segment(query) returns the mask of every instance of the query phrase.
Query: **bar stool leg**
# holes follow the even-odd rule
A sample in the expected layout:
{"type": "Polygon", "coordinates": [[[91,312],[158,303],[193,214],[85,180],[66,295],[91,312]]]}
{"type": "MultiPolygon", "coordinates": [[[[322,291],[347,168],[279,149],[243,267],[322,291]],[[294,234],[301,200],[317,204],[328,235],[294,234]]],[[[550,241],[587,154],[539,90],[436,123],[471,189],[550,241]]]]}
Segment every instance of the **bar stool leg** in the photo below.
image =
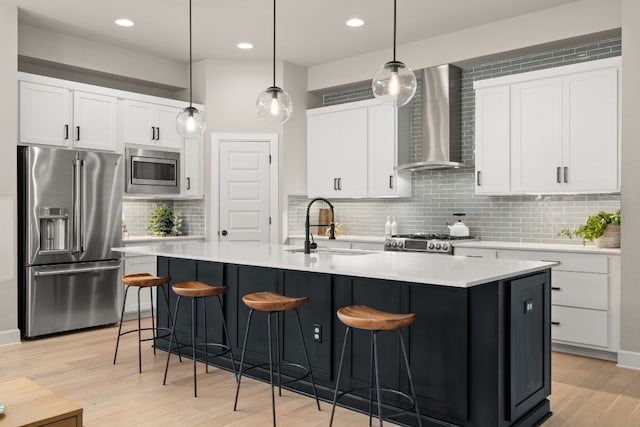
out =
{"type": "Polygon", "coordinates": [[[151,325],[153,340],[153,348],[154,356],[156,353],[156,340],[157,336],[156,329],[157,321],[155,317],[153,301],[153,288],[149,288],[149,292],[151,312],[151,317],[152,325],[151,325]]]}
{"type": "Polygon", "coordinates": [[[208,373],[208,346],[207,327],[206,302],[206,298],[200,298],[202,301],[203,314],[204,326],[204,338],[205,346],[204,344],[205,352],[205,372],[208,373]]]}
{"type": "Polygon", "coordinates": [[[377,397],[378,414],[381,427],[383,426],[382,416],[381,399],[381,394],[379,378],[378,361],[377,333],[377,331],[373,331],[374,350],[375,372],[376,389],[377,397]]]}
{"type": "Polygon", "coordinates": [[[336,381],[336,386],[335,388],[331,414],[329,427],[332,426],[338,394],[341,375],[345,353],[349,333],[351,329],[350,327],[347,327],[345,333],[341,354],[337,376],[336,381]]]}
{"type": "Polygon", "coordinates": [[[282,395],[281,390],[281,380],[280,363],[281,357],[280,359],[279,331],[278,333],[279,326],[280,312],[275,312],[276,324],[275,331],[276,353],[276,366],[277,370],[278,390],[278,394],[281,398],[282,395]]]}
{"type": "Polygon", "coordinates": [[[302,344],[306,363],[312,385],[313,390],[318,409],[320,412],[320,406],[318,397],[315,383],[310,364],[310,362],[302,328],[301,323],[299,316],[298,310],[296,308],[295,311],[299,334],[302,344]]]}
{"type": "Polygon", "coordinates": [[[117,339],[113,363],[115,366],[116,362],[120,338],[121,336],[122,324],[124,315],[126,300],[127,294],[130,286],[126,286],[125,289],[122,305],[120,321],[119,326],[117,339]]]}
{"type": "Polygon", "coordinates": [[[371,331],[370,336],[370,370],[369,393],[369,412],[368,410],[369,418],[369,426],[373,425],[372,424],[372,400],[373,390],[374,382],[373,384],[374,374],[374,338],[373,331],[371,331]]]}
{"type": "MultiPolygon", "coordinates": [[[[170,324],[173,330],[174,321],[174,317],[172,317],[169,299],[169,290],[167,285],[162,285],[160,291],[163,295],[165,300],[170,324]]],[[[181,352],[180,350],[181,346],[176,336],[175,338],[178,349],[178,355],[180,363],[182,363],[181,352]]],[[[177,310],[176,312],[176,319],[177,317],[177,310]]],[[[157,324],[157,319],[156,322],[157,324]]]]}
{"type": "Polygon", "coordinates": [[[275,396],[273,378],[273,371],[272,348],[272,336],[271,329],[272,327],[271,322],[272,324],[271,312],[268,312],[268,340],[269,362],[269,370],[271,390],[272,400],[272,412],[273,426],[276,426],[275,401],[275,396]]]}
{"type": "MultiPolygon", "coordinates": [[[[175,334],[175,323],[172,323],[172,328],[170,337],[170,341],[168,351],[163,382],[163,385],[166,385],[167,374],[168,370],[169,362],[170,360],[172,347],[175,334]]],[[[177,318],[178,311],[181,298],[182,297],[178,295],[175,310],[175,318],[177,318]]],[[[179,344],[176,339],[176,343],[179,345],[179,344]]]]}
{"type": "Polygon", "coordinates": [[[228,332],[222,307],[222,302],[219,294],[217,297],[219,310],[221,315],[223,330],[227,344],[229,347],[229,351],[231,356],[232,364],[232,368],[236,377],[236,381],[238,382],[238,376],[236,372],[235,357],[234,359],[231,341],[228,332]]]}
{"type": "Polygon", "coordinates": [[[252,317],[254,310],[250,309],[248,316],[247,325],[245,332],[243,348],[242,350],[240,364],[238,372],[238,376],[236,393],[233,410],[236,411],[241,379],[243,370],[243,365],[245,356],[248,337],[249,329],[252,317]]]}
{"type": "Polygon", "coordinates": [[[196,369],[196,344],[195,340],[196,318],[196,314],[197,306],[196,302],[197,298],[192,298],[191,305],[191,333],[192,347],[193,367],[194,389],[194,397],[197,397],[197,390],[196,369]]]}
{"type": "Polygon", "coordinates": [[[407,354],[406,351],[404,340],[400,331],[401,330],[397,330],[400,340],[402,352],[405,364],[407,371],[410,388],[414,402],[415,410],[418,422],[418,426],[422,427],[422,423],[419,411],[417,398],[413,382],[407,354]]]}
{"type": "Polygon", "coordinates": [[[141,345],[142,341],[141,334],[141,315],[140,302],[141,304],[140,297],[140,292],[142,288],[138,287],[137,297],[138,307],[137,313],[138,315],[138,345],[139,367],[139,373],[142,373],[141,350],[141,345]]]}

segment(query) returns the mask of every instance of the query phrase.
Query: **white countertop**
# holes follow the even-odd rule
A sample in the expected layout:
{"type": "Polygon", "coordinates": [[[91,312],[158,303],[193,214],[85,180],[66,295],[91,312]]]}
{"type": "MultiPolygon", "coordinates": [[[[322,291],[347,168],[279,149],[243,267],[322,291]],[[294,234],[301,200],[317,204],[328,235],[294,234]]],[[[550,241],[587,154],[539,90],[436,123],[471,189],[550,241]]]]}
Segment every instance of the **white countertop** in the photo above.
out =
{"type": "Polygon", "coordinates": [[[593,244],[588,244],[585,246],[581,244],[565,244],[543,243],[527,243],[515,242],[493,241],[474,241],[456,242],[455,247],[467,248],[490,249],[520,250],[527,251],[552,251],[561,252],[584,253],[589,253],[611,255],[620,255],[620,248],[598,248],[593,244]]]}
{"type": "Polygon", "coordinates": [[[143,243],[150,242],[148,243],[165,242],[169,241],[174,242],[179,241],[200,240],[204,240],[206,236],[192,235],[168,236],[163,237],[159,237],[147,235],[142,236],[130,236],[122,240],[124,245],[131,243],[143,243]]]}
{"type": "MultiPolygon", "coordinates": [[[[360,242],[373,243],[379,243],[384,244],[385,240],[384,236],[369,236],[347,235],[341,235],[336,236],[336,241],[360,242]]],[[[329,240],[327,236],[313,234],[313,238],[316,240],[329,240]]],[[[288,238],[291,239],[303,239],[306,237],[303,235],[289,235],[288,238]]]]}
{"type": "Polygon", "coordinates": [[[112,248],[116,251],[131,253],[227,263],[352,276],[465,288],[514,276],[543,270],[551,267],[555,263],[521,260],[499,259],[482,259],[449,255],[385,251],[339,250],[342,252],[363,253],[367,254],[348,255],[332,253],[315,253],[311,254],[297,253],[286,251],[297,247],[281,245],[258,244],[251,242],[177,242],[143,246],[112,248]]]}

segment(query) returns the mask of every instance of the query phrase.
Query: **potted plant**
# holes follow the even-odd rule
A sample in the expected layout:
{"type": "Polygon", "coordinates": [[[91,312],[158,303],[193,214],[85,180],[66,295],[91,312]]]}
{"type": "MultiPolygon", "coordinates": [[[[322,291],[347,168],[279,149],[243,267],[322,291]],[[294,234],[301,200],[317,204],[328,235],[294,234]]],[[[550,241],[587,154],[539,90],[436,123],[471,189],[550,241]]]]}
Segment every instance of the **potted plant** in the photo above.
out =
{"type": "Polygon", "coordinates": [[[177,215],[173,213],[167,205],[154,206],[151,212],[151,216],[148,229],[154,237],[163,237],[169,234],[180,235],[181,233],[180,228],[182,224],[182,219],[177,215]]]}
{"type": "Polygon", "coordinates": [[[620,209],[613,213],[602,211],[595,215],[587,217],[585,224],[578,227],[574,232],[564,227],[557,235],[564,236],[571,238],[575,236],[579,237],[583,239],[583,246],[588,241],[595,241],[596,247],[607,248],[616,248],[620,247],[620,226],[621,222],[620,209]]]}

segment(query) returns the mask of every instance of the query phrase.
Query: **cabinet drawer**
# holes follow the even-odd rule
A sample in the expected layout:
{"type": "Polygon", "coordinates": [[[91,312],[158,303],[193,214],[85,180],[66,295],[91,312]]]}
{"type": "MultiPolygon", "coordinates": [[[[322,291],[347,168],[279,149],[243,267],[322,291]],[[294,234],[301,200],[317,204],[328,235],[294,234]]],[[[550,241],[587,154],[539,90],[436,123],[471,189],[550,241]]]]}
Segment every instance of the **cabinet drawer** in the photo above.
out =
{"type": "Polygon", "coordinates": [[[601,273],[605,274],[608,273],[608,261],[607,256],[592,254],[579,254],[559,252],[523,251],[505,251],[499,250],[497,253],[497,258],[525,259],[529,260],[552,261],[560,263],[552,269],[559,271],[573,271],[582,272],[601,273]]]}
{"type": "Polygon", "coordinates": [[[552,271],[552,304],[557,305],[604,310],[608,310],[608,276],[603,274],[573,272],[561,271],[552,271]]]}
{"type": "Polygon", "coordinates": [[[608,312],[604,311],[570,307],[552,306],[552,312],[551,316],[552,322],[551,332],[552,336],[552,340],[578,344],[584,344],[593,346],[608,347],[608,312]]]}

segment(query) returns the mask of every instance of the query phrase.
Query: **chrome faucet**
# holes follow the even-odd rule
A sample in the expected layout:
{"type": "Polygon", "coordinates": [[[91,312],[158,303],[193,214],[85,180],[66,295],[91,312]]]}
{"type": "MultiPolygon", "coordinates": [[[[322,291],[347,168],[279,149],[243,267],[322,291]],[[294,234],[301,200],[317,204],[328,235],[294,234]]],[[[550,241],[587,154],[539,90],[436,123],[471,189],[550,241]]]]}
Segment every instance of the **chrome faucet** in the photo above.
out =
{"type": "MultiPolygon", "coordinates": [[[[310,241],[310,226],[330,226],[330,235],[328,239],[335,240],[334,208],[332,204],[326,199],[322,198],[315,198],[310,201],[307,207],[306,213],[305,226],[305,231],[304,254],[311,254],[312,245],[310,241]],[[330,224],[310,224],[310,209],[312,204],[317,201],[322,201],[329,205],[331,212],[331,220],[330,224]]],[[[317,245],[312,248],[315,249],[317,245]]]]}

